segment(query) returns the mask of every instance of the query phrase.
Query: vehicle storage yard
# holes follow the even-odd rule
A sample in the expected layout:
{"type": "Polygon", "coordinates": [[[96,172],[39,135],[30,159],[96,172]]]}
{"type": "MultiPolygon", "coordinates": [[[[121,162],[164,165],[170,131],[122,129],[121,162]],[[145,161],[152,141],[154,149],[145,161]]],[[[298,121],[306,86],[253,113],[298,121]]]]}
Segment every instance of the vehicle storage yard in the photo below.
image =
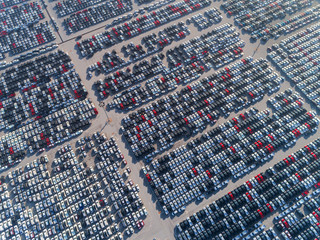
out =
{"type": "Polygon", "coordinates": [[[320,2],[316,0],[241,1],[185,0],[114,0],[110,1],[94,0],[35,1],[1,0],[0,5],[0,150],[0,239],[134,239],[138,240],[205,239],[299,239],[314,240],[320,237],[320,201],[319,124],[320,2]]]}

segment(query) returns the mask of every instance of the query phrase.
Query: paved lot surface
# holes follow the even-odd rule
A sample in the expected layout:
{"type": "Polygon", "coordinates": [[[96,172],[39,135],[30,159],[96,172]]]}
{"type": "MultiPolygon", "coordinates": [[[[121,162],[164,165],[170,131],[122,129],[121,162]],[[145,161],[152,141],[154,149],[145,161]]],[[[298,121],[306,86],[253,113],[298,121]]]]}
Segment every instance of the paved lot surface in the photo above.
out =
{"type": "MultiPolygon", "coordinates": [[[[141,168],[144,163],[133,159],[128,147],[122,138],[119,132],[121,124],[121,120],[126,114],[117,112],[114,110],[107,112],[104,108],[99,106],[99,102],[93,88],[94,82],[99,79],[103,79],[105,75],[94,76],[90,79],[87,78],[87,67],[92,64],[102,59],[103,54],[114,49],[122,56],[120,50],[122,46],[131,42],[136,44],[140,43],[142,38],[152,32],[156,33],[160,30],[172,24],[170,23],[153,30],[108,49],[104,49],[96,54],[90,59],[80,59],[75,46],[75,37],[82,35],[82,40],[94,34],[105,30],[105,25],[113,20],[112,19],[94,26],[88,29],[69,35],[65,31],[62,25],[62,20],[57,17],[56,11],[52,9],[56,1],[48,3],[48,12],[52,18],[56,20],[60,28],[59,33],[61,38],[57,35],[57,41],[59,48],[69,54],[89,93],[88,97],[94,102],[99,112],[98,117],[93,120],[91,127],[84,132],[81,136],[89,135],[96,131],[101,131],[108,137],[114,136],[117,140],[119,146],[127,161],[129,166],[132,170],[130,177],[134,182],[140,184],[140,195],[149,214],[145,221],[145,227],[137,234],[132,235],[130,239],[143,240],[149,240],[156,239],[160,240],[175,239],[173,234],[175,225],[184,219],[241,184],[248,179],[263,171],[288,155],[302,147],[319,136],[320,131],[306,139],[299,139],[296,145],[290,149],[278,151],[273,159],[249,174],[241,178],[235,182],[230,181],[227,187],[216,194],[204,199],[199,203],[194,203],[187,206],[185,212],[178,216],[174,217],[167,217],[162,213],[160,205],[155,202],[156,198],[151,189],[141,174],[141,168]]],[[[241,33],[241,37],[246,43],[244,50],[244,57],[251,56],[255,58],[265,58],[267,53],[266,49],[274,43],[279,42],[288,36],[283,36],[277,40],[270,40],[265,44],[260,44],[260,42],[250,43],[249,36],[241,33]]],[[[192,33],[184,39],[167,46],[164,51],[174,47],[185,41],[201,34],[209,31],[216,27],[226,23],[233,23],[233,19],[228,17],[223,13],[223,19],[221,23],[214,25],[210,28],[200,32],[192,24],[188,26],[192,33]]],[[[266,101],[270,96],[265,96],[263,100],[253,106],[260,110],[267,108],[266,101]]],[[[54,154],[60,146],[54,148],[41,154],[47,154],[50,160],[54,160],[54,154]]],[[[290,82],[286,81],[281,85],[280,92],[290,88],[294,88],[290,82]]],[[[18,166],[22,166],[39,156],[34,155],[23,160],[18,166]]],[[[196,13],[202,12],[214,6],[219,9],[222,2],[213,2],[210,6],[196,13]]],[[[205,131],[218,125],[227,120],[221,117],[215,125],[207,127],[205,131]]],[[[268,217],[264,222],[268,228],[272,218],[268,217]]],[[[316,108],[308,103],[304,107],[309,110],[316,108]]],[[[182,140],[174,144],[174,148],[185,143],[182,140]]],[[[177,21],[185,21],[191,16],[185,16],[177,21]]],[[[105,104],[112,100],[112,96],[104,100],[105,104]]],[[[212,74],[213,69],[202,76],[203,77],[212,74]]],[[[73,139],[69,142],[74,145],[77,139],[73,139]]],[[[13,169],[1,173],[2,176],[13,169]]],[[[231,113],[230,118],[236,115],[236,113],[231,113]]],[[[180,85],[176,90],[182,89],[180,85]]],[[[135,3],[134,9],[138,8],[135,3]]],[[[238,31],[242,31],[237,28],[238,31]]]]}

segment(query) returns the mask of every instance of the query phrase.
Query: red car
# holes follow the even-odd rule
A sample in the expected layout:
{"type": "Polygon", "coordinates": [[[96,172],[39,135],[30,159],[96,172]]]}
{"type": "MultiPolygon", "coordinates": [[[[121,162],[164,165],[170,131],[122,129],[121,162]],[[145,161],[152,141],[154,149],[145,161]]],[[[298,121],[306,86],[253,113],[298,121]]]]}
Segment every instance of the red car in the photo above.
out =
{"type": "Polygon", "coordinates": [[[136,224],[139,230],[141,230],[144,226],[144,221],[142,220],[138,220],[136,224]]]}
{"type": "Polygon", "coordinates": [[[149,174],[146,174],[146,179],[147,177],[148,182],[152,182],[150,181],[152,180],[149,174]]]}

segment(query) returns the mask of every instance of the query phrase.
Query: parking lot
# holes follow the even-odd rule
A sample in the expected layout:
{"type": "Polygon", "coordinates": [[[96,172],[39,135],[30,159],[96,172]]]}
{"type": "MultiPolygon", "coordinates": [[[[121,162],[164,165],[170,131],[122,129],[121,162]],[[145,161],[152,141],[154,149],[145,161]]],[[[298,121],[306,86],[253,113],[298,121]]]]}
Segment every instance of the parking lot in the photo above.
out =
{"type": "MultiPolygon", "coordinates": [[[[304,56],[299,63],[290,63],[290,54],[280,61],[269,61],[268,54],[275,60],[285,51],[296,55],[296,50],[292,50],[290,37],[311,26],[315,22],[305,25],[297,20],[290,20],[287,32],[283,29],[269,39],[253,41],[251,33],[243,32],[239,26],[234,26],[234,15],[226,14],[220,6],[223,2],[214,2],[189,14],[180,14],[175,20],[162,22],[155,27],[141,28],[141,32],[129,30],[130,34],[124,32],[124,28],[131,28],[131,22],[136,18],[106,28],[117,16],[102,20],[71,34],[64,28],[63,19],[71,15],[71,11],[60,18],[56,9],[57,1],[46,2],[48,12],[43,10],[46,18],[53,17],[59,26],[59,34],[54,32],[59,50],[67,54],[72,62],[63,64],[70,75],[55,81],[49,81],[38,72],[29,77],[35,76],[41,86],[38,90],[22,77],[19,84],[6,80],[4,85],[0,85],[0,89],[4,95],[0,114],[2,131],[0,137],[8,134],[22,122],[44,115],[60,104],[67,102],[62,96],[72,99],[83,94],[82,85],[85,90],[85,101],[91,101],[98,113],[95,117],[93,107],[90,111],[92,118],[89,124],[83,119],[87,127],[67,140],[75,151],[81,137],[91,135],[95,132],[104,133],[107,138],[114,138],[130,169],[132,182],[139,185],[139,197],[148,213],[141,231],[135,230],[129,239],[172,239],[180,233],[176,228],[177,224],[241,186],[245,182],[272,167],[286,157],[318,138],[319,132],[312,119],[308,120],[307,112],[318,115],[319,111],[316,106],[318,97],[317,84],[309,75],[305,74],[306,79],[298,79],[298,74],[291,71],[302,64],[314,70],[319,57],[314,51],[318,49],[319,43],[312,42],[312,38],[303,38],[296,48],[304,56]],[[205,172],[210,167],[192,162],[196,167],[190,167],[187,157],[184,163],[174,161],[159,163],[159,157],[169,156],[174,150],[183,152],[183,146],[228,122],[237,121],[242,122],[240,114],[254,107],[251,117],[256,117],[261,120],[267,116],[260,117],[267,108],[272,109],[271,105],[266,103],[269,98],[287,90],[293,88],[293,95],[285,97],[294,101],[298,100],[294,94],[302,94],[303,108],[306,112],[298,113],[289,121],[287,117],[279,117],[277,125],[287,120],[288,131],[273,137],[285,136],[297,128],[304,136],[297,136],[296,142],[284,148],[280,143],[274,150],[263,147],[266,152],[260,163],[245,171],[252,163],[247,158],[244,165],[234,160],[231,173],[221,176],[226,168],[222,163],[212,172],[205,172]],[[180,200],[170,210],[162,208],[168,203],[160,200],[142,169],[146,160],[151,162],[148,173],[153,182],[160,175],[168,175],[157,188],[157,193],[161,184],[163,193],[172,192],[181,182],[170,180],[169,168],[182,181],[178,170],[184,167],[203,180],[221,178],[219,190],[209,194],[195,196],[186,203],[180,200]],[[171,117],[176,115],[167,109],[170,104],[178,113],[179,105],[183,105],[181,114],[183,123],[171,117]],[[216,11],[212,10],[212,23],[205,23],[199,14],[206,18],[213,7],[221,13],[222,19],[216,17],[216,11]],[[82,54],[77,42],[89,47],[100,45],[97,50],[82,54]],[[225,102],[211,106],[215,95],[222,96],[225,102]],[[206,49],[199,43],[208,39],[216,42],[206,49]],[[161,119],[151,115],[156,105],[158,114],[163,113],[161,119]],[[247,65],[243,76],[237,75],[237,69],[247,65]],[[8,114],[8,109],[18,104],[15,115],[8,114]],[[229,47],[230,55],[220,56],[219,52],[229,47]],[[246,81],[249,75],[257,74],[258,80],[246,81]],[[163,127],[152,132],[144,130],[157,125],[163,127]],[[155,62],[148,73],[141,68],[155,62]],[[101,44],[93,39],[103,33],[101,44]],[[131,113],[131,123],[124,126],[124,119],[128,119],[131,113]],[[306,124],[317,131],[310,133],[306,124]],[[137,119],[142,115],[146,116],[146,121],[137,119]],[[136,148],[131,146],[139,142],[143,143],[136,148]],[[196,61],[189,60],[198,53],[196,61]],[[220,57],[222,61],[216,62],[211,61],[220,57]],[[224,36],[218,34],[221,26],[224,36]],[[277,42],[281,47],[271,48],[277,42]],[[187,46],[196,52],[186,51],[187,46]],[[212,89],[210,82],[218,85],[212,89]],[[15,97],[9,95],[22,91],[15,97]],[[172,100],[179,94],[179,101],[172,100]],[[286,41],[286,45],[280,45],[280,41],[286,41]],[[299,119],[299,124],[294,122],[295,118],[299,119]],[[291,67],[282,72],[285,66],[291,67]],[[240,59],[247,59],[247,64],[240,59]],[[22,115],[23,110],[29,115],[22,115]],[[299,27],[294,28],[295,21],[299,27]],[[183,56],[180,52],[189,53],[183,56]],[[92,71],[87,70],[92,66],[92,71]],[[202,53],[208,51],[207,55],[202,53]]],[[[1,172],[1,176],[5,176],[17,167],[23,167],[45,154],[49,160],[48,171],[57,171],[56,165],[52,164],[58,150],[62,146],[57,139],[50,139],[51,133],[45,133],[43,139],[38,131],[40,146],[34,146],[34,152],[28,152],[18,165],[1,172]],[[48,149],[46,138],[51,142],[58,142],[48,149]]],[[[287,13],[285,19],[274,19],[269,23],[273,26],[318,5],[319,1],[313,1],[313,5],[302,8],[292,15],[287,13]]],[[[217,137],[215,142],[222,148],[215,150],[214,155],[224,151],[223,146],[232,146],[239,141],[234,139],[225,144],[231,133],[224,139],[217,137]]],[[[273,226],[272,219],[278,215],[278,211],[263,219],[264,230],[273,226]]],[[[90,166],[97,167],[91,152],[84,156],[79,154],[90,166]]],[[[100,1],[81,1],[87,5],[77,11],[98,5],[100,1]]],[[[156,9],[137,15],[142,19],[144,14],[153,19],[156,9]]],[[[118,16],[126,15],[141,8],[134,2],[128,12],[118,16]]],[[[265,137],[276,129],[266,128],[270,122],[265,122],[265,137]]],[[[257,134],[256,138],[250,138],[249,142],[259,150],[255,144],[261,136],[257,134]]],[[[22,146],[28,150],[33,143],[31,140],[22,146]]],[[[180,1],[165,1],[164,6],[175,4],[180,1]]],[[[147,6],[157,1],[143,3],[141,7],[147,6]]],[[[252,31],[256,34],[264,29],[257,28],[252,31]]],[[[273,108],[269,116],[277,114],[273,108]]],[[[201,185],[198,180],[193,186],[201,185]]],[[[274,32],[281,27],[273,27],[274,32]]],[[[273,9],[269,9],[269,14],[273,13],[273,9]]],[[[95,220],[88,220],[91,225],[95,220]]],[[[7,56],[8,61],[14,57],[7,56]]]]}

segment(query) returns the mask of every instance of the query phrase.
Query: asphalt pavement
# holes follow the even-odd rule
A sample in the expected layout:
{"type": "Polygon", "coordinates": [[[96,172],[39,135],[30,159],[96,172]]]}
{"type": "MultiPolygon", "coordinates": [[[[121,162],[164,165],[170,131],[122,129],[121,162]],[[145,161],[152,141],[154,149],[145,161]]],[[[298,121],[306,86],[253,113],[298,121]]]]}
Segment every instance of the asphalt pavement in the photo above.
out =
{"type": "MultiPolygon", "coordinates": [[[[64,51],[69,54],[75,66],[74,67],[76,71],[80,76],[89,93],[88,97],[93,101],[99,112],[98,116],[92,122],[91,126],[77,138],[91,134],[97,131],[105,133],[107,137],[114,136],[132,171],[130,177],[134,183],[138,183],[140,187],[140,196],[144,204],[148,211],[148,215],[145,221],[145,226],[139,233],[131,235],[130,239],[143,240],[168,240],[174,239],[174,227],[181,221],[210,203],[224,195],[247,180],[268,168],[291,153],[299,149],[319,136],[320,129],[313,135],[306,139],[300,138],[293,147],[285,151],[278,151],[272,160],[248,174],[234,182],[230,181],[227,187],[215,194],[199,202],[194,203],[187,206],[185,212],[176,217],[165,216],[159,204],[156,203],[156,198],[147,182],[141,174],[141,167],[145,164],[141,161],[138,161],[133,158],[128,144],[126,144],[119,131],[121,124],[121,119],[127,115],[114,110],[106,111],[105,108],[108,102],[111,102],[113,97],[109,96],[103,103],[98,99],[93,86],[95,81],[99,79],[103,79],[105,75],[94,76],[90,79],[87,78],[87,68],[88,66],[101,60],[105,52],[109,51],[116,50],[120,57],[124,57],[120,50],[122,46],[132,42],[135,44],[139,44],[144,36],[151,34],[153,32],[157,34],[159,31],[172,24],[172,22],[138,36],[134,38],[116,45],[108,49],[104,49],[96,53],[91,59],[80,58],[76,46],[76,37],[80,36],[84,39],[101,32],[105,30],[105,24],[112,22],[112,19],[83,30],[74,34],[67,34],[62,25],[62,19],[58,17],[53,7],[57,1],[49,1],[47,5],[48,14],[57,21],[59,28],[59,33],[60,37],[56,40],[59,45],[59,49],[64,51]]],[[[237,27],[236,28],[240,33],[241,39],[245,41],[244,54],[243,58],[251,56],[255,59],[262,58],[266,58],[268,47],[277,42],[278,43],[283,39],[289,36],[282,36],[276,40],[271,39],[265,45],[259,42],[250,42],[250,35],[241,33],[243,32],[237,27]]],[[[211,27],[200,32],[195,28],[193,24],[187,25],[191,32],[189,36],[164,48],[164,52],[186,41],[226,23],[234,24],[233,18],[229,18],[220,8],[222,1],[214,2],[208,7],[196,12],[196,14],[203,12],[214,6],[222,12],[223,19],[219,24],[215,24],[211,27]]],[[[49,159],[52,161],[56,152],[61,146],[61,144],[39,155],[34,155],[23,160],[17,167],[23,166],[34,159],[44,154],[48,155],[49,159]]],[[[215,127],[240,113],[231,113],[228,118],[220,118],[214,126],[209,126],[203,131],[207,131],[215,127]]],[[[259,110],[263,110],[267,108],[266,100],[271,96],[266,96],[260,101],[253,106],[259,110]]],[[[292,83],[286,80],[281,86],[279,93],[289,88],[295,89],[292,83]]],[[[274,216],[266,218],[263,222],[268,228],[274,216]]],[[[307,110],[316,110],[315,107],[306,102],[304,106],[307,110]]],[[[187,142],[180,140],[174,144],[173,149],[187,142]]],[[[192,16],[188,15],[176,21],[185,21],[192,16]]],[[[215,71],[211,70],[201,76],[202,79],[215,71]]],[[[73,139],[70,142],[73,147],[77,139],[73,139]]],[[[14,169],[9,169],[5,172],[1,173],[2,176],[14,169]]],[[[174,91],[178,91],[184,86],[180,86],[174,91]]],[[[134,10],[139,7],[134,3],[134,10]]],[[[194,137],[200,136],[203,132],[198,134],[194,137]]],[[[280,73],[274,68],[274,72],[280,73]]],[[[297,33],[295,30],[291,35],[297,33]]]]}

